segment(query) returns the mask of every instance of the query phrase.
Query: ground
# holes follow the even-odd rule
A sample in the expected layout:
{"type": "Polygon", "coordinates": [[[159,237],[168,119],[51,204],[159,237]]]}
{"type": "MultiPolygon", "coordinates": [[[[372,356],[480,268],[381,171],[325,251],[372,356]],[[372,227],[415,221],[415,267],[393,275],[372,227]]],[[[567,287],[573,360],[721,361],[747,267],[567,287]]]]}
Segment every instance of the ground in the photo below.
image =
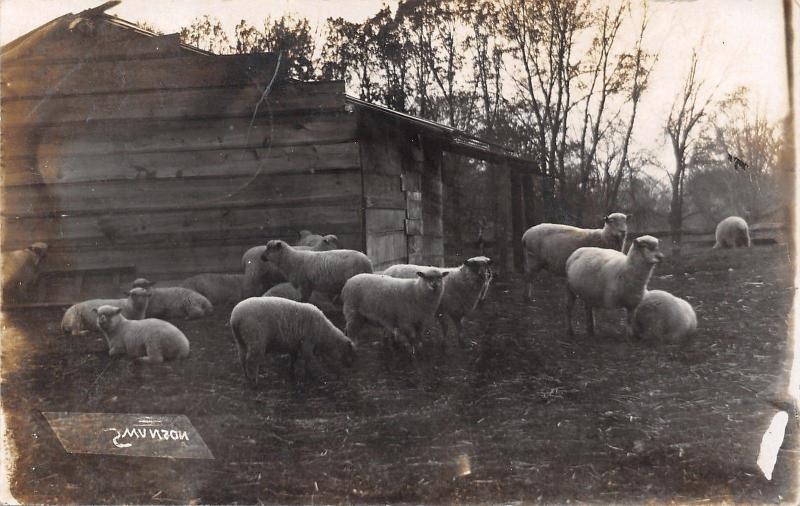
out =
{"type": "Polygon", "coordinates": [[[139,366],[126,359],[110,359],[100,337],[61,337],[58,328],[61,312],[52,310],[7,315],[3,338],[2,404],[18,455],[10,489],[20,501],[42,503],[290,503],[397,502],[436,503],[593,501],[597,502],[692,501],[793,502],[796,418],[789,419],[790,439],[783,447],[771,482],[754,465],[762,434],[777,410],[774,403],[786,366],[788,316],[793,292],[785,245],[733,251],[697,250],[669,259],[657,268],[651,286],[689,299],[700,320],[698,335],[686,346],[626,341],[619,312],[601,313],[599,336],[589,339],[580,320],[576,337],[564,333],[563,281],[542,275],[533,305],[521,301],[523,286],[518,276],[495,284],[487,304],[464,326],[471,344],[462,350],[451,338],[445,352],[433,347],[416,361],[396,357],[378,339],[362,336],[357,367],[338,379],[330,371],[298,388],[290,381],[286,357],[272,359],[256,390],[246,386],[226,322],[230,308],[220,308],[207,320],[177,323],[193,343],[190,359],[161,366],[139,366]],[[214,461],[66,454],[40,412],[45,411],[186,414],[214,454],[214,461]]]}

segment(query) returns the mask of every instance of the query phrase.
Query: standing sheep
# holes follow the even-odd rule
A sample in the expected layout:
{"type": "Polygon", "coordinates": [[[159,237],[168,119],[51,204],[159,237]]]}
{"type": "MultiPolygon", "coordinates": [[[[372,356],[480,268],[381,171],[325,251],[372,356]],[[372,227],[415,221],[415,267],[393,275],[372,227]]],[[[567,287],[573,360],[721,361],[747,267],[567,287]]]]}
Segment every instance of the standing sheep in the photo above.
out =
{"type": "Polygon", "coordinates": [[[721,221],[717,226],[715,232],[715,237],[716,241],[713,247],[715,249],[720,248],[751,247],[751,240],[747,223],[743,218],[736,216],[731,216],[721,221]]]}
{"type": "Polygon", "coordinates": [[[196,291],[205,297],[214,305],[235,304],[244,299],[243,290],[244,274],[207,273],[202,273],[183,280],[180,284],[180,286],[196,291]]]}
{"type": "Polygon", "coordinates": [[[308,366],[315,355],[320,355],[330,362],[350,367],[355,360],[356,348],[353,342],[331,323],[319,309],[310,304],[297,302],[277,297],[256,297],[244,300],[235,306],[231,314],[230,325],[234,340],[238,350],[238,355],[246,377],[253,385],[257,384],[259,368],[267,353],[288,353],[290,357],[290,370],[294,373],[296,362],[300,359],[301,369],[308,373],[308,366]]]}
{"type": "Polygon", "coordinates": [[[359,251],[342,249],[327,251],[300,250],[292,247],[280,240],[273,240],[268,242],[261,260],[274,263],[292,284],[301,292],[301,302],[307,302],[314,290],[335,298],[339,295],[348,279],[360,273],[372,273],[372,264],[368,257],[359,251]]]}
{"type": "Polygon", "coordinates": [[[39,272],[39,265],[46,255],[48,247],[46,243],[36,242],[24,249],[11,251],[3,254],[2,263],[2,290],[3,298],[16,302],[28,300],[30,295],[29,290],[35,285],[39,272]]]}
{"type": "MultiPolygon", "coordinates": [[[[460,345],[464,345],[462,337],[462,319],[478,307],[485,297],[492,278],[492,272],[491,268],[492,260],[484,256],[478,256],[464,261],[463,265],[455,268],[439,269],[440,272],[446,272],[450,275],[443,279],[444,287],[442,297],[436,315],[442,328],[443,335],[446,339],[448,329],[446,321],[448,317],[453,320],[460,345]]],[[[382,273],[395,278],[416,278],[417,272],[425,268],[420,266],[407,264],[392,265],[382,273]]]]}
{"type": "Polygon", "coordinates": [[[183,318],[188,320],[201,318],[211,314],[213,310],[213,306],[207,298],[194,290],[182,287],[173,287],[151,288],[156,284],[144,278],[138,278],[133,282],[133,286],[147,289],[152,295],[145,314],[149,318],[163,318],[174,319],[183,318]]]}
{"type": "Polygon", "coordinates": [[[580,297],[585,303],[588,333],[594,336],[595,328],[593,308],[623,308],[627,309],[628,335],[632,333],[631,325],[634,310],[642,299],[653,270],[656,264],[662,261],[664,255],[658,250],[659,240],[651,236],[643,236],[635,239],[626,255],[620,252],[602,248],[588,247],[579,248],[569,258],[566,265],[567,277],[567,326],[569,334],[573,336],[572,314],[576,297],[580,297]]]}
{"type": "Polygon", "coordinates": [[[96,309],[105,305],[119,307],[122,311],[122,315],[130,320],[140,320],[145,318],[150,296],[148,289],[135,287],[128,292],[128,299],[94,299],[81,302],[69,307],[62,318],[61,327],[65,334],[75,336],[83,334],[91,330],[99,332],[101,328],[97,327],[96,309]]]}
{"type": "Polygon", "coordinates": [[[149,364],[159,364],[165,360],[186,358],[190,352],[190,343],[184,334],[177,328],[168,322],[158,319],[128,320],[121,313],[122,309],[111,305],[104,305],[91,310],[97,314],[97,325],[102,331],[109,346],[109,356],[126,354],[142,363],[149,364]]]}
{"type": "Polygon", "coordinates": [[[348,280],[342,292],[343,311],[346,322],[346,334],[352,338],[356,336],[364,323],[369,322],[379,325],[392,332],[395,343],[401,343],[413,353],[415,344],[421,342],[421,336],[424,325],[433,320],[442,298],[444,277],[448,276],[449,272],[441,272],[435,268],[421,268],[414,279],[401,279],[379,274],[359,274],[348,280]]]}
{"type": "MultiPolygon", "coordinates": [[[[301,297],[300,292],[290,283],[287,282],[276,285],[263,294],[264,297],[278,297],[299,302],[301,297]]],[[[312,292],[308,302],[319,308],[324,312],[331,312],[336,311],[336,307],[330,299],[324,295],[318,292],[312,292]]]]}
{"type": "Polygon", "coordinates": [[[528,300],[533,300],[533,279],[536,273],[543,268],[558,276],[566,276],[565,264],[570,255],[580,247],[595,247],[621,251],[624,245],[627,232],[627,216],[622,213],[611,213],[604,218],[604,225],[602,229],[583,229],[566,225],[545,223],[537,225],[527,230],[522,237],[528,300]]]}
{"type": "Polygon", "coordinates": [[[674,296],[667,292],[659,290],[646,291],[641,303],[635,308],[633,319],[633,335],[640,338],[656,340],[660,342],[677,342],[690,336],[696,331],[697,325],[696,313],[690,304],[685,300],[674,296]]]}

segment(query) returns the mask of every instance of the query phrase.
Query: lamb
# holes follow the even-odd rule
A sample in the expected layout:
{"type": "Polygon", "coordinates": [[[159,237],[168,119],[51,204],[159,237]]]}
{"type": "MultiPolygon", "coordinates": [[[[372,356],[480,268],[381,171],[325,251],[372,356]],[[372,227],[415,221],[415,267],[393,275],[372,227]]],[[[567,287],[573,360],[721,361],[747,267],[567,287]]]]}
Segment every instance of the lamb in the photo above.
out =
{"type": "MultiPolygon", "coordinates": [[[[492,278],[491,264],[492,260],[484,256],[478,256],[464,261],[463,265],[455,268],[439,269],[440,272],[445,272],[449,274],[443,281],[444,285],[443,294],[436,315],[442,328],[443,335],[446,337],[448,333],[447,318],[451,318],[455,325],[459,344],[463,347],[462,330],[462,319],[478,307],[485,298],[492,278]]],[[[382,273],[397,278],[416,278],[417,272],[425,267],[415,265],[400,264],[391,266],[382,273]]]]}
{"type": "Polygon", "coordinates": [[[435,268],[423,268],[416,272],[416,279],[401,279],[379,274],[359,274],[348,280],[342,292],[343,311],[346,322],[345,334],[354,339],[364,323],[371,322],[391,331],[396,344],[401,344],[412,353],[417,343],[421,341],[423,326],[433,319],[439,306],[444,289],[443,280],[450,272],[441,272],[435,268]]]}
{"type": "MultiPolygon", "coordinates": [[[[244,272],[243,291],[243,297],[257,297],[275,285],[286,282],[286,278],[274,264],[262,261],[261,258],[267,246],[262,245],[247,249],[242,258],[242,265],[244,272]]],[[[327,251],[339,248],[338,239],[335,235],[329,235],[316,242],[315,246],[295,246],[295,249],[319,251],[327,251]]]]}
{"type": "Polygon", "coordinates": [[[104,305],[93,309],[97,316],[97,325],[102,331],[109,346],[109,356],[113,356],[125,354],[144,364],[159,364],[165,360],[186,358],[190,352],[190,344],[186,336],[177,328],[171,324],[162,320],[151,318],[140,320],[129,320],[123,316],[121,308],[110,305],[104,305]]]}
{"type": "Polygon", "coordinates": [[[196,291],[205,297],[214,305],[235,304],[243,300],[243,288],[244,274],[207,273],[203,273],[184,279],[180,284],[180,286],[196,291]]]}
{"type": "Polygon", "coordinates": [[[36,242],[24,249],[11,251],[3,254],[2,263],[2,289],[3,297],[15,301],[23,301],[29,299],[31,287],[35,285],[39,272],[39,265],[46,255],[48,247],[46,243],[36,242]]]}
{"type": "Polygon", "coordinates": [[[328,251],[299,250],[280,240],[271,240],[267,244],[261,259],[275,264],[301,294],[301,302],[307,302],[314,290],[333,297],[338,297],[348,279],[360,273],[372,273],[372,263],[366,255],[358,251],[341,249],[328,251]]]}
{"type": "Polygon", "coordinates": [[[631,324],[634,310],[643,298],[647,285],[655,265],[663,260],[664,256],[659,250],[659,240],[651,236],[642,236],[635,239],[626,255],[620,252],[602,248],[590,247],[579,248],[568,259],[566,264],[567,280],[567,328],[570,335],[574,334],[572,323],[572,313],[577,295],[585,302],[589,335],[594,335],[595,327],[593,307],[614,308],[624,307],[627,311],[627,335],[632,336],[631,324]]]}
{"type": "Polygon", "coordinates": [[[567,225],[546,223],[537,225],[527,230],[523,235],[522,240],[525,262],[525,277],[527,285],[527,300],[533,300],[533,278],[538,271],[545,268],[552,273],[562,277],[566,275],[565,263],[573,252],[582,247],[596,247],[622,251],[627,233],[627,216],[622,213],[611,213],[604,218],[604,225],[602,229],[583,229],[567,225]]]}
{"type": "Polygon", "coordinates": [[[731,216],[721,221],[717,226],[715,232],[715,237],[716,241],[713,247],[715,249],[719,248],[746,247],[751,247],[751,240],[748,226],[745,220],[737,216],[731,216]]]}
{"type": "Polygon", "coordinates": [[[298,302],[276,297],[258,297],[247,299],[237,304],[231,313],[230,326],[238,352],[239,359],[247,379],[255,386],[258,379],[259,368],[267,353],[289,353],[291,370],[294,373],[299,358],[301,367],[307,375],[309,369],[305,367],[317,353],[330,362],[348,367],[352,366],[356,356],[356,345],[330,322],[318,308],[310,304],[298,302]]]}
{"type": "Polygon", "coordinates": [[[183,318],[187,320],[200,318],[209,315],[213,312],[213,306],[207,298],[194,290],[182,287],[170,287],[152,288],[155,283],[143,278],[138,278],[133,282],[133,286],[145,288],[152,294],[147,308],[146,317],[151,318],[165,318],[172,319],[183,318]]]}
{"type": "Polygon", "coordinates": [[[684,340],[695,332],[697,327],[697,319],[695,311],[686,300],[676,297],[667,292],[659,290],[647,291],[634,312],[633,321],[633,335],[640,338],[651,339],[661,342],[676,342],[684,340]]]}
{"type": "Polygon", "coordinates": [[[81,302],[69,307],[62,318],[61,327],[65,334],[76,336],[92,331],[98,332],[102,329],[97,326],[96,309],[105,305],[114,306],[120,308],[123,316],[129,320],[140,320],[145,318],[150,296],[147,288],[135,287],[128,292],[128,299],[94,299],[81,302]]]}
{"type": "MultiPolygon", "coordinates": [[[[277,297],[300,302],[301,293],[290,283],[287,282],[276,285],[263,294],[264,297],[277,297]]],[[[328,297],[318,292],[312,292],[308,302],[319,308],[324,312],[331,312],[336,311],[336,307],[328,297]]]]}

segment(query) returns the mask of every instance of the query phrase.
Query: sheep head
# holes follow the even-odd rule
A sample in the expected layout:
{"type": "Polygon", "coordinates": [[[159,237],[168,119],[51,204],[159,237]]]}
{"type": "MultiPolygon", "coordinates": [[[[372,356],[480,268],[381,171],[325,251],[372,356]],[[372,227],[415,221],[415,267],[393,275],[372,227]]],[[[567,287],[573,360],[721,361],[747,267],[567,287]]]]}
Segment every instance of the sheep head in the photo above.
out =
{"type": "Polygon", "coordinates": [[[270,240],[266,245],[264,253],[261,256],[261,260],[264,262],[273,261],[273,262],[287,250],[291,248],[287,243],[281,240],[270,240]]]}
{"type": "Polygon", "coordinates": [[[446,271],[442,272],[434,268],[433,268],[422,271],[417,271],[417,275],[422,281],[423,286],[432,292],[442,289],[443,278],[450,273],[446,271]]]}
{"type": "Polygon", "coordinates": [[[97,314],[97,326],[107,332],[113,329],[120,317],[119,316],[122,310],[121,308],[109,305],[103,305],[98,308],[92,308],[92,311],[97,314]]]}
{"type": "Polygon", "coordinates": [[[656,238],[648,235],[639,237],[634,240],[631,250],[632,254],[637,254],[641,256],[647,264],[656,264],[661,262],[664,257],[663,253],[659,250],[659,240],[656,238]]]}

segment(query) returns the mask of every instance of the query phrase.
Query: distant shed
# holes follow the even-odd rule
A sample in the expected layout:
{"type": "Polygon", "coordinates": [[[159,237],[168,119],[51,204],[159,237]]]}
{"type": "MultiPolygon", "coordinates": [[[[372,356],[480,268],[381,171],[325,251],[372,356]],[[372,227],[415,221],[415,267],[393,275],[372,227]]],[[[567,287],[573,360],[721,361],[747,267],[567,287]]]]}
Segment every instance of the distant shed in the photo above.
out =
{"type": "MultiPolygon", "coordinates": [[[[276,54],[215,55],[180,43],[178,34],[158,36],[103,12],[105,5],[77,14],[64,15],[2,47],[1,65],[3,237],[4,252],[43,240],[51,246],[45,269],[49,273],[40,285],[40,301],[60,302],[117,291],[120,283],[135,275],[172,280],[200,272],[236,272],[245,249],[273,237],[293,241],[301,229],[337,234],[343,247],[365,251],[379,270],[398,261],[443,265],[444,151],[492,161],[498,169],[498,201],[503,213],[503,238],[512,239],[510,186],[520,172],[536,173],[532,162],[454,129],[345,96],[344,82],[300,82],[287,79],[276,54]],[[275,83],[267,97],[263,93],[274,77],[275,83]]],[[[525,224],[515,218],[513,236],[525,224]]]]}

